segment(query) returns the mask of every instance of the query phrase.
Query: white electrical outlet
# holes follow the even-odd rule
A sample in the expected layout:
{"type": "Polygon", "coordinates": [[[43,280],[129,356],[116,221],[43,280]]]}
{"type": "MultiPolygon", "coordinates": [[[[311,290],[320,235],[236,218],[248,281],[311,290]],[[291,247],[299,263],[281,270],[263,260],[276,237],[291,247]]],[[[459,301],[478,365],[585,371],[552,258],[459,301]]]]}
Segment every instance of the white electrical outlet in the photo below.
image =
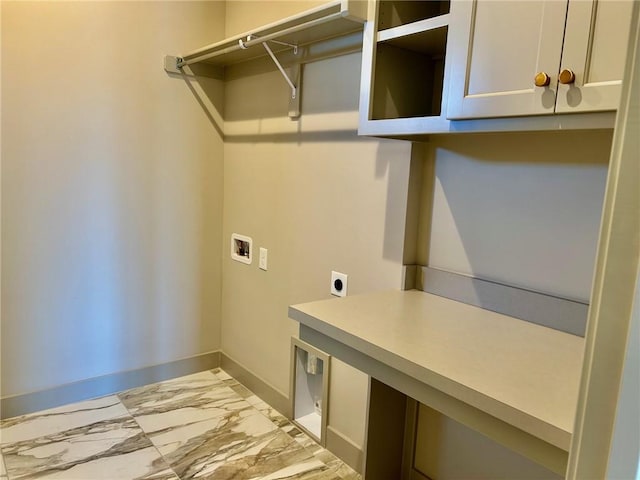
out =
{"type": "Polygon", "coordinates": [[[335,271],[331,271],[331,282],[330,293],[336,296],[343,297],[347,295],[347,285],[348,275],[335,271]]]}

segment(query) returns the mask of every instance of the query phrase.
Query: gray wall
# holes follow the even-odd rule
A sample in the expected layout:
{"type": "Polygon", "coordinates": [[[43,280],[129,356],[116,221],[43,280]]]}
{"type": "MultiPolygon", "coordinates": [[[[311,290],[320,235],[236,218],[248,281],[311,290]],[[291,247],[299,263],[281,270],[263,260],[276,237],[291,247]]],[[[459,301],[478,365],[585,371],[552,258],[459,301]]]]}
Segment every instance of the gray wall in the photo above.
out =
{"type": "MultiPolygon", "coordinates": [[[[418,263],[445,270],[478,277],[566,298],[589,302],[612,137],[612,131],[574,131],[572,132],[512,133],[439,137],[428,143],[424,151],[424,169],[416,248],[418,263]]],[[[558,479],[557,475],[482,436],[429,409],[421,408],[419,413],[425,420],[418,430],[415,457],[415,467],[432,478],[505,479],[517,478],[558,479]]]]}
{"type": "MultiPolygon", "coordinates": [[[[400,287],[411,151],[409,142],[360,138],[356,136],[360,55],[353,54],[305,66],[301,120],[287,119],[288,87],[274,68],[230,72],[222,105],[223,87],[217,81],[202,79],[195,85],[168,76],[160,69],[163,54],[183,52],[250,28],[312,6],[309,2],[272,2],[268,10],[254,2],[208,2],[2,3],[2,396],[15,395],[100,375],[166,362],[219,348],[286,396],[289,392],[289,337],[297,333],[297,325],[286,317],[289,304],[329,297],[330,270],[349,273],[349,294],[400,287]],[[254,246],[269,249],[269,271],[231,261],[228,253],[231,232],[253,236],[254,246]],[[224,111],[224,126],[215,122],[224,111]]],[[[546,133],[434,138],[425,150],[435,178],[425,180],[417,253],[418,262],[578,299],[588,299],[611,133],[578,132],[561,134],[546,133]]],[[[363,443],[367,377],[337,361],[332,371],[330,427],[360,448],[363,443]]]]}
{"type": "MultiPolygon", "coordinates": [[[[329,297],[331,269],[347,273],[349,294],[400,286],[410,146],[407,142],[380,141],[357,137],[357,96],[360,55],[354,54],[305,65],[301,116],[299,123],[286,118],[288,87],[278,72],[259,73],[229,81],[226,86],[225,127],[228,134],[225,144],[224,242],[229,243],[232,232],[252,236],[255,250],[263,246],[269,251],[269,271],[259,270],[256,262],[249,266],[231,260],[226,252],[223,262],[222,345],[224,352],[286,395],[289,389],[289,338],[297,332],[297,324],[287,318],[287,305],[329,297]]],[[[364,375],[336,361],[332,369],[329,425],[361,447],[363,443],[367,380],[364,375]]]]}
{"type": "MultiPolygon", "coordinates": [[[[221,272],[220,260],[222,213],[222,139],[184,81],[170,77],[161,69],[164,54],[185,52],[223,36],[224,3],[211,2],[2,2],[2,397],[7,397],[102,375],[173,361],[219,348],[221,272]]],[[[222,93],[222,85],[214,80],[201,85],[214,99],[222,93]]]]}
{"type": "MultiPolygon", "coordinates": [[[[287,116],[289,88],[271,63],[265,69],[252,66],[230,70],[227,74],[225,97],[224,208],[223,255],[222,349],[229,356],[285,395],[289,396],[289,344],[291,335],[297,335],[298,324],[287,318],[287,305],[329,297],[331,269],[349,274],[349,294],[400,286],[410,147],[407,142],[381,141],[358,137],[356,133],[360,68],[360,54],[353,54],[306,65],[303,70],[302,117],[292,122],[287,116]],[[269,271],[259,271],[256,261],[251,267],[231,260],[228,253],[230,237],[233,232],[253,237],[255,251],[264,246],[269,251],[269,271]]],[[[367,384],[366,375],[336,360],[331,373],[329,428],[359,448],[363,446],[367,384]]],[[[309,8],[321,2],[269,2],[269,8],[252,1],[227,3],[227,35],[233,35],[309,8]]]]}
{"type": "Polygon", "coordinates": [[[420,256],[419,263],[567,298],[589,302],[612,136],[612,131],[572,131],[551,133],[521,133],[441,137],[431,142],[427,149],[427,161],[435,163],[430,212],[422,212],[421,221],[430,224],[422,225],[418,249],[420,256]]]}

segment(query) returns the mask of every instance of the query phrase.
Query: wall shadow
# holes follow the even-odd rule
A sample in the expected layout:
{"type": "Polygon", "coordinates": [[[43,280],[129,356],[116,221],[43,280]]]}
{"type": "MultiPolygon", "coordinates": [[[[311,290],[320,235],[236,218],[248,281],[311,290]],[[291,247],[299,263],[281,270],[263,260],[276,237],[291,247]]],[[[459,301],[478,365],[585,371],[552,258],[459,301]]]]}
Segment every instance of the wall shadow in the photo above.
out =
{"type": "Polygon", "coordinates": [[[432,219],[427,219],[424,213],[428,206],[423,205],[418,243],[429,251],[428,265],[437,268],[579,301],[588,301],[595,256],[611,141],[611,131],[574,131],[475,135],[454,135],[435,139],[428,147],[435,163],[432,219]]]}

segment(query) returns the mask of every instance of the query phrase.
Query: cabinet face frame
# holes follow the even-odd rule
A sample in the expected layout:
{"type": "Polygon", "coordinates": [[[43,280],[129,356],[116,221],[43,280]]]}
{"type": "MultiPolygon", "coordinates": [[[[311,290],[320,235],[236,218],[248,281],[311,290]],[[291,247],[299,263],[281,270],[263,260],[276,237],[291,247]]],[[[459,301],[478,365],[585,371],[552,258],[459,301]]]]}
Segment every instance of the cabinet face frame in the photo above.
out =
{"type": "Polygon", "coordinates": [[[616,439],[615,423],[638,421],[623,410],[618,411],[625,364],[625,350],[631,350],[632,340],[629,334],[635,304],[638,300],[635,289],[640,263],[640,247],[637,241],[637,233],[640,229],[638,182],[640,178],[637,161],[640,151],[637,139],[637,127],[640,123],[640,35],[640,2],[635,2],[632,11],[633,34],[629,41],[620,107],[617,117],[610,161],[591,299],[582,377],[566,478],[570,480],[589,478],[623,478],[611,476],[612,442],[621,441],[626,445],[637,463],[637,450],[632,438],[621,436],[616,439]]]}
{"type": "MultiPolygon", "coordinates": [[[[449,78],[449,95],[447,118],[453,119],[504,117],[512,116],[554,114],[557,79],[561,55],[567,3],[558,1],[545,2],[541,0],[535,2],[542,9],[540,22],[527,26],[538,30],[538,54],[535,65],[530,72],[531,82],[529,88],[523,89],[486,91],[481,93],[470,93],[472,76],[486,74],[499,75],[507,74],[510,69],[520,68],[516,65],[491,64],[490,60],[481,64],[484,71],[473,71],[473,55],[478,43],[476,36],[478,15],[482,12],[489,12],[491,7],[496,8],[502,7],[497,1],[492,4],[481,0],[452,2],[452,24],[451,32],[455,35],[450,40],[449,54],[451,66],[451,74],[449,78]],[[547,87],[535,87],[534,76],[539,72],[546,72],[551,80],[547,87]]],[[[501,37],[500,32],[494,32],[497,38],[488,40],[496,46],[513,40],[501,37]]]]}

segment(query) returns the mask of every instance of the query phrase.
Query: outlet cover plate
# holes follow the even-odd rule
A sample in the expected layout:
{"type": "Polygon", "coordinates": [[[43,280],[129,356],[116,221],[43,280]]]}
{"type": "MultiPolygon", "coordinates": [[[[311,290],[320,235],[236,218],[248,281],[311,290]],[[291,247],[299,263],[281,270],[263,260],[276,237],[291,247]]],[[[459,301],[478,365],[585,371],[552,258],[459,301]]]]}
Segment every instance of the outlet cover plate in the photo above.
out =
{"type": "Polygon", "coordinates": [[[343,297],[347,295],[347,289],[348,275],[340,272],[332,271],[331,274],[331,280],[330,293],[335,296],[343,297]]]}

